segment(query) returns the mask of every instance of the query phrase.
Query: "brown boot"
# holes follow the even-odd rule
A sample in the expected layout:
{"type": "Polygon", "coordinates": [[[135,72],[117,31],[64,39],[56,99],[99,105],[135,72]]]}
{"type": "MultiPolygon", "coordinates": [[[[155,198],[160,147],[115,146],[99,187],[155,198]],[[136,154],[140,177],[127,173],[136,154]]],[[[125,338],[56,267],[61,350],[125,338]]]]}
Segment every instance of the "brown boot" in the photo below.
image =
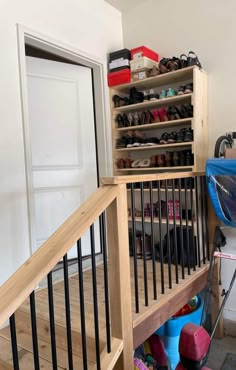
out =
{"type": "Polygon", "coordinates": [[[166,165],[165,155],[163,154],[161,154],[157,156],[157,166],[160,167],[165,167],[166,165]]]}
{"type": "Polygon", "coordinates": [[[175,151],[173,154],[173,166],[176,167],[180,165],[180,155],[178,151],[175,151]]]}
{"type": "Polygon", "coordinates": [[[167,152],[165,153],[166,165],[167,167],[171,167],[173,164],[173,152],[167,152]]]}

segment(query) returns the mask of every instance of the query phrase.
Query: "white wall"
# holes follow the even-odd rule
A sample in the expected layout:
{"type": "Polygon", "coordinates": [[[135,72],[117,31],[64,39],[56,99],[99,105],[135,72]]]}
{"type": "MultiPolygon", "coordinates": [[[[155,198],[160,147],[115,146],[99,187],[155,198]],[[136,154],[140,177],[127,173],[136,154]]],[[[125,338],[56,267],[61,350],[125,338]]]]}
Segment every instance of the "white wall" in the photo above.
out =
{"type": "Polygon", "coordinates": [[[26,188],[24,154],[20,94],[18,57],[16,24],[19,23],[33,30],[56,39],[90,55],[106,61],[107,52],[122,48],[122,26],[120,13],[102,0],[43,0],[39,1],[31,0],[0,0],[0,49],[1,53],[0,64],[0,170],[0,286],[29,255],[28,225],[27,216],[26,188]]]}
{"type": "MultiPolygon", "coordinates": [[[[236,28],[235,16],[236,10],[236,0],[228,0],[224,2],[220,0],[187,0],[175,1],[148,0],[134,9],[123,13],[123,24],[124,46],[128,48],[145,45],[167,57],[178,56],[191,50],[196,52],[204,68],[208,72],[209,80],[208,100],[209,116],[209,155],[213,157],[213,150],[216,138],[228,131],[236,130],[236,72],[235,68],[236,52],[235,42],[236,28]]],[[[236,320],[236,283],[225,311],[225,318],[236,320]]],[[[223,287],[227,288],[233,267],[229,261],[224,261],[222,271],[223,287]]],[[[236,252],[236,240],[233,235],[233,231],[227,230],[227,250],[236,252]]]]}

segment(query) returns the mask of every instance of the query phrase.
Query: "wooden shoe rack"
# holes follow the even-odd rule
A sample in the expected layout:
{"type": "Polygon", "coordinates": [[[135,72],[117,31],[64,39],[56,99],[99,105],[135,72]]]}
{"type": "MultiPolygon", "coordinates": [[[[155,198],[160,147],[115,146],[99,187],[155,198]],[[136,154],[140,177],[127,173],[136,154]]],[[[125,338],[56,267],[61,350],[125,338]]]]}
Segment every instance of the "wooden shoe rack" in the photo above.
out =
{"type": "Polygon", "coordinates": [[[201,171],[205,169],[205,163],[208,153],[207,103],[207,73],[196,67],[190,67],[135,82],[121,85],[110,88],[110,96],[112,127],[113,153],[113,171],[114,175],[124,175],[179,171],[201,171]],[[139,113],[146,110],[158,109],[162,107],[168,108],[170,106],[180,106],[183,104],[191,104],[193,107],[193,117],[179,119],[155,123],[119,128],[118,129],[116,118],[118,114],[139,113]],[[149,146],[143,146],[127,148],[127,147],[117,149],[117,140],[123,136],[129,131],[140,131],[145,133],[146,137],[159,137],[165,132],[177,131],[186,127],[191,127],[193,131],[193,141],[149,146]],[[193,155],[193,163],[191,166],[163,167],[143,167],[131,168],[133,167],[118,168],[117,164],[120,158],[125,159],[129,158],[131,161],[139,159],[147,159],[154,155],[164,154],[168,151],[179,151],[188,149],[192,151],[193,155]],[[137,91],[147,91],[151,89],[158,93],[163,89],[172,88],[177,89],[181,85],[185,85],[190,82],[193,82],[193,93],[186,94],[152,101],[145,101],[141,103],[123,106],[114,109],[114,104],[112,99],[114,95],[125,96],[129,97],[129,92],[132,87],[136,87],[137,91]]]}

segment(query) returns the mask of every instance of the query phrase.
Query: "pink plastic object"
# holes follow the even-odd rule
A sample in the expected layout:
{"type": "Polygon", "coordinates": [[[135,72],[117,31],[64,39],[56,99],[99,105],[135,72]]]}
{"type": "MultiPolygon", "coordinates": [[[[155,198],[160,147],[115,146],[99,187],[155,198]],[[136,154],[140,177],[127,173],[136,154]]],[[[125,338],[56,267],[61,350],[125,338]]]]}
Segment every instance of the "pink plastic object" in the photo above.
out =
{"type": "Polygon", "coordinates": [[[134,364],[137,369],[142,370],[148,370],[148,369],[144,363],[139,359],[138,358],[134,358],[134,364]]]}

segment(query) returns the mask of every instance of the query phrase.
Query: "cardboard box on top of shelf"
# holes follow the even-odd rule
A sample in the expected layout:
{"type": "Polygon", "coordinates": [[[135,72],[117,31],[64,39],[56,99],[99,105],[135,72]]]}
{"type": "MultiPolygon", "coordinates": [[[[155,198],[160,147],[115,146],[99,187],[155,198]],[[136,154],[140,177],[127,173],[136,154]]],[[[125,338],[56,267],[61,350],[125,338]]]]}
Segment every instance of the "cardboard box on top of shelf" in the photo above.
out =
{"type": "Polygon", "coordinates": [[[236,148],[226,148],[225,151],[225,158],[229,159],[233,159],[236,158],[236,148]]]}

